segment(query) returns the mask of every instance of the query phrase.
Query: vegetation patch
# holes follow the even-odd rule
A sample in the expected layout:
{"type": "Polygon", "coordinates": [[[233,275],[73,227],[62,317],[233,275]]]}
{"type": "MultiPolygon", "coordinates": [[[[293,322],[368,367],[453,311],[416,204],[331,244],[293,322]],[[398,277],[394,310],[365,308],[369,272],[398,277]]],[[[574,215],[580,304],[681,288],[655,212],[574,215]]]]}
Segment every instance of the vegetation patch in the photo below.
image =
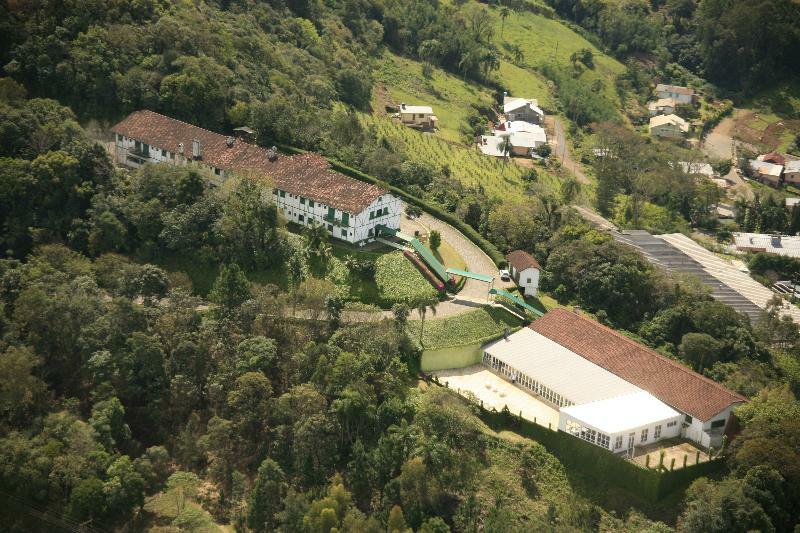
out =
{"type": "Polygon", "coordinates": [[[507,329],[511,331],[515,330],[522,326],[522,321],[505,310],[497,307],[486,306],[471,312],[451,317],[431,320],[426,320],[423,328],[421,321],[410,321],[407,326],[410,337],[418,341],[420,337],[420,329],[423,329],[422,344],[426,350],[434,350],[457,346],[463,346],[487,341],[501,334],[507,329]]]}
{"type": "Polygon", "coordinates": [[[422,299],[433,299],[437,298],[437,292],[412,263],[401,252],[397,251],[383,255],[375,263],[375,280],[377,285],[379,297],[383,305],[388,306],[400,302],[410,303],[422,299]]]}

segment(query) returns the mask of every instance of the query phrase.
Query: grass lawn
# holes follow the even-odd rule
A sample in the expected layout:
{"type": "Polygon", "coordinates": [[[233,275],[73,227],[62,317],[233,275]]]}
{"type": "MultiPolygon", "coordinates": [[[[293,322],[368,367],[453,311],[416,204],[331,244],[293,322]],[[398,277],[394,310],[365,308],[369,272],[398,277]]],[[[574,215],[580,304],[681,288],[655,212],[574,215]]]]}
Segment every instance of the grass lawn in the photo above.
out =
{"type": "Polygon", "coordinates": [[[433,251],[434,256],[447,268],[453,268],[462,270],[466,269],[466,264],[464,260],[452,246],[443,239],[440,246],[437,250],[433,251]]]}
{"type": "MultiPolygon", "coordinates": [[[[426,318],[423,330],[422,344],[426,350],[434,350],[451,347],[468,345],[485,341],[500,334],[507,328],[511,330],[518,329],[523,323],[504,309],[487,306],[470,312],[447,318],[438,319],[429,311],[426,318]]],[[[417,320],[408,322],[407,330],[411,338],[418,342],[420,330],[421,321],[417,320]]]]}
{"type": "Polygon", "coordinates": [[[537,99],[540,107],[550,110],[555,109],[556,103],[550,92],[547,82],[545,78],[529,68],[522,68],[506,60],[500,62],[500,68],[497,73],[503,87],[508,91],[510,95],[537,99]]]}
{"type": "Polygon", "coordinates": [[[377,294],[382,304],[386,307],[391,307],[392,303],[403,302],[409,303],[421,298],[437,298],[437,292],[429,282],[409,259],[405,257],[401,251],[385,254],[376,261],[375,276],[375,282],[377,286],[377,294]]]}
{"type": "MultiPolygon", "coordinates": [[[[501,37],[501,22],[498,9],[486,7],[496,15],[495,36],[502,51],[505,44],[515,44],[521,47],[524,54],[525,70],[533,71],[550,62],[571,67],[570,57],[572,53],[584,48],[591,50],[594,55],[594,69],[584,69],[581,76],[589,84],[598,79],[603,82],[602,94],[616,110],[621,106],[614,84],[615,77],[626,69],[622,63],[604,54],[587,40],[559,21],[525,11],[512,11],[505,21],[503,32],[501,37]]],[[[515,91],[518,95],[542,99],[535,94],[525,94],[515,91]]],[[[536,90],[535,85],[529,90],[536,90]]],[[[546,101],[541,102],[546,105],[546,101]]]]}

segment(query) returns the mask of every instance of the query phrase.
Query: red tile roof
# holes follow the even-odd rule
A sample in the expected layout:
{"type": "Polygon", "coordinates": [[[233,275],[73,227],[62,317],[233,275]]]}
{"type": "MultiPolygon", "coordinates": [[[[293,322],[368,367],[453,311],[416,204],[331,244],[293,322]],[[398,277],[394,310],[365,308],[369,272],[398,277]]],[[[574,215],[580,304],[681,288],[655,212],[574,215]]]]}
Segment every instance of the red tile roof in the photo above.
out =
{"type": "Polygon", "coordinates": [[[541,267],[537,261],[527,252],[520,250],[515,250],[506,255],[506,259],[519,273],[528,268],[533,268],[541,270],[541,267]]]}
{"type": "Polygon", "coordinates": [[[733,404],[746,401],[746,398],[666,357],[591,319],[564,309],[554,309],[532,323],[529,327],[533,330],[612,373],[650,393],[668,405],[703,421],[708,421],[717,414],[733,404]]]}
{"type": "Polygon", "coordinates": [[[331,170],[329,162],[319,154],[312,153],[290,156],[279,155],[271,161],[266,149],[237,140],[229,147],[226,136],[147,110],[134,112],[111,128],[112,132],[146,143],[155,148],[177,153],[179,142],[183,144],[185,154],[191,156],[193,139],[201,142],[203,162],[223,170],[251,174],[258,178],[270,178],[274,186],[289,193],[299,195],[353,214],[358,214],[387,191],[375,185],[360,181],[331,170]]]}
{"type": "Polygon", "coordinates": [[[766,162],[770,162],[779,165],[783,165],[787,162],[784,156],[778,153],[773,151],[763,156],[762,160],[766,162]]]}

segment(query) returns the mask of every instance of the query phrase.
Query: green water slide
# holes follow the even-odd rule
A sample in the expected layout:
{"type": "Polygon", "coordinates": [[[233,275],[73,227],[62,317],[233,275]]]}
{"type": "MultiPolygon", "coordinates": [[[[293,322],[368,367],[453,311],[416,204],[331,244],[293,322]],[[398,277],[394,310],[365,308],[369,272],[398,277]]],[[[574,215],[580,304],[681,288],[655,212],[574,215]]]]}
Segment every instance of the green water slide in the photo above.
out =
{"type": "Polygon", "coordinates": [[[491,294],[503,297],[522,307],[524,309],[531,312],[537,316],[544,316],[542,312],[530,305],[525,302],[524,300],[517,296],[504,290],[496,288],[492,288],[488,293],[491,294]]]}
{"type": "Polygon", "coordinates": [[[447,283],[450,279],[443,265],[438,261],[430,250],[421,242],[415,238],[408,242],[433,271],[443,282],[447,283]]]}

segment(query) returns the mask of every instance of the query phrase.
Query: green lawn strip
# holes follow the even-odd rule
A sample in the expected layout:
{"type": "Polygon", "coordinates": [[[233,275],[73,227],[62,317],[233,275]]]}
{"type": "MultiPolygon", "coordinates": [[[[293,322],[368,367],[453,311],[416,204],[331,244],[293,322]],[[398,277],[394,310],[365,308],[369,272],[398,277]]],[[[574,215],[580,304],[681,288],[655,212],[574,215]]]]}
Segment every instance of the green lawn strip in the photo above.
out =
{"type": "MultiPolygon", "coordinates": [[[[438,319],[429,311],[424,324],[422,344],[426,350],[434,350],[451,347],[464,346],[488,341],[503,333],[506,328],[512,331],[522,326],[522,321],[504,309],[488,306],[451,317],[438,319]]],[[[407,329],[409,336],[419,343],[421,321],[416,320],[408,322],[407,329]]]]}
{"type": "Polygon", "coordinates": [[[401,251],[396,251],[382,256],[376,262],[375,279],[379,298],[384,307],[390,307],[393,303],[402,302],[410,303],[421,298],[437,298],[437,292],[430,283],[409,260],[405,257],[401,251]]]}

